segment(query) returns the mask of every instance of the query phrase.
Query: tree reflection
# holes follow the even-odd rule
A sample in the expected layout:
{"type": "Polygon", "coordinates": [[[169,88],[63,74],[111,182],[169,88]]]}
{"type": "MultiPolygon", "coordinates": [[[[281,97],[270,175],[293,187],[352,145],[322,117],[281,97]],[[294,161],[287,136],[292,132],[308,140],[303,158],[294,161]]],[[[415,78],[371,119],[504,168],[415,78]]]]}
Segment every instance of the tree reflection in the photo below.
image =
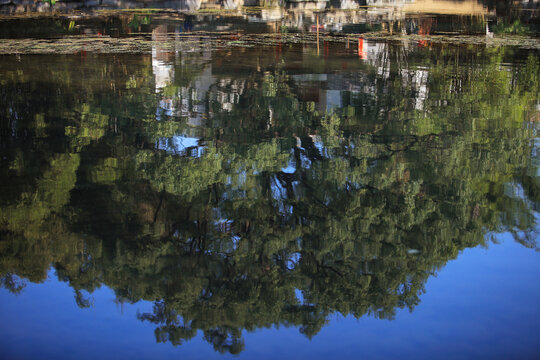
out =
{"type": "Polygon", "coordinates": [[[200,54],[177,53],[163,58],[98,57],[87,63],[67,56],[64,63],[46,62],[39,78],[32,70],[36,56],[17,64],[1,58],[2,90],[2,194],[0,198],[0,271],[3,286],[16,293],[22,291],[21,277],[37,283],[44,280],[51,263],[59,279],[70,284],[80,307],[92,306],[92,299],[85,295],[104,284],[114,290],[119,302],[154,301],[153,312],[137,314],[140,320],[156,324],[156,341],[180,345],[202,331],[204,338],[218,351],[236,354],[244,350],[243,332],[271,326],[293,326],[310,338],[319,332],[332,313],[392,319],[398,309],[418,306],[427,279],[466,248],[487,244],[489,234],[508,230],[520,243],[537,250],[538,172],[535,146],[539,65],[535,55],[516,63],[512,49],[412,48],[405,53],[401,47],[388,45],[374,48],[381,53],[362,62],[344,56],[345,70],[331,72],[335,61],[303,55],[300,69],[289,60],[303,49],[293,45],[279,54],[283,60],[274,65],[271,48],[241,49],[244,65],[233,62],[239,55],[228,51],[200,54]]]}

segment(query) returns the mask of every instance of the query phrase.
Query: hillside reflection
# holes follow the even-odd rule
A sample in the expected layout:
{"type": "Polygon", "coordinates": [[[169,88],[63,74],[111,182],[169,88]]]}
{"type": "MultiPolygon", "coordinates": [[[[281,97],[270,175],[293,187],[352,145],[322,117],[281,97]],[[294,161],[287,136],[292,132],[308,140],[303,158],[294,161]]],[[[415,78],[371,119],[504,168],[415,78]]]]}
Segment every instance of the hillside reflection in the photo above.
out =
{"type": "MultiPolygon", "coordinates": [[[[242,48],[213,51],[201,46],[188,53],[155,48],[151,56],[34,56],[0,59],[1,194],[0,199],[0,270],[2,285],[16,293],[24,290],[24,281],[43,282],[52,264],[59,279],[70,284],[80,307],[91,306],[91,292],[104,284],[115,291],[118,302],[154,301],[154,312],[139,314],[140,320],[156,324],[156,341],[183,344],[200,330],[217,351],[235,353],[243,350],[242,331],[277,325],[293,326],[308,337],[316,335],[332,313],[392,319],[397,309],[417,307],[426,280],[466,248],[487,244],[492,233],[508,231],[523,245],[537,250],[539,191],[537,145],[539,70],[538,55],[511,49],[407,46],[366,42],[363,56],[347,44],[323,44],[319,57],[313,47],[291,44],[275,47],[242,48]]],[[[152,35],[159,40],[159,28],[152,35]]]]}

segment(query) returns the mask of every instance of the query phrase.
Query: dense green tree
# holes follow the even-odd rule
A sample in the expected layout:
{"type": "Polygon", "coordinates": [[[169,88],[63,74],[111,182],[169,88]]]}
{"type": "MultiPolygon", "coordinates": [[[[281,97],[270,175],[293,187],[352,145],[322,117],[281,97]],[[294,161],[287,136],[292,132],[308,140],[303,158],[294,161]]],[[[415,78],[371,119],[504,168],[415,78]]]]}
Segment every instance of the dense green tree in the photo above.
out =
{"type": "Polygon", "coordinates": [[[88,294],[103,284],[114,290],[119,302],[154,301],[153,312],[139,314],[139,319],[156,324],[156,340],[178,345],[194,337],[199,329],[216,351],[238,353],[245,347],[241,333],[261,327],[294,326],[309,338],[317,334],[332,313],[392,319],[398,308],[414,309],[428,279],[463,249],[487,244],[490,234],[506,231],[514,234],[517,241],[537,250],[538,172],[536,133],[539,63],[532,54],[523,62],[508,61],[522,56],[511,49],[411,48],[406,54],[401,47],[386,45],[383,56],[366,63],[344,58],[345,70],[334,72],[333,61],[307,56],[301,69],[287,60],[300,50],[292,45],[277,62],[268,60],[270,48],[241,49],[247,60],[243,66],[231,61],[229,51],[216,52],[209,57],[186,53],[176,55],[167,85],[158,88],[149,58],[98,57],[80,65],[68,56],[65,62],[46,62],[45,78],[31,77],[34,57],[19,64],[0,58],[1,124],[0,268],[1,284],[15,293],[23,289],[22,277],[35,282],[43,281],[52,264],[59,279],[72,285],[79,307],[92,306],[88,294]],[[235,69],[236,78],[227,75],[228,65],[235,69]]]}

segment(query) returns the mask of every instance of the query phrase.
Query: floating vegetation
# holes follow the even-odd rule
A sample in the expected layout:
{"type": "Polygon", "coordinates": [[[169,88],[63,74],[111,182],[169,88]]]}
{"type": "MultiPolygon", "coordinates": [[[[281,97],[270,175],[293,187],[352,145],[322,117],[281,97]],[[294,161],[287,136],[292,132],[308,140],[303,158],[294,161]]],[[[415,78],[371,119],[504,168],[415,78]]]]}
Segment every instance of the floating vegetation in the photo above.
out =
{"type": "Polygon", "coordinates": [[[365,39],[385,41],[401,41],[405,40],[412,41],[425,41],[433,43],[440,43],[460,45],[498,46],[513,46],[526,49],[540,49],[540,39],[526,36],[511,36],[507,35],[498,37],[490,37],[479,35],[418,35],[414,34],[408,35],[390,35],[383,33],[369,33],[360,35],[365,39]]]}
{"type": "MultiPolygon", "coordinates": [[[[161,51],[198,51],[203,48],[210,50],[222,49],[228,47],[241,47],[268,46],[299,43],[310,44],[317,44],[316,34],[310,33],[244,34],[240,32],[192,32],[179,34],[168,34],[158,41],[152,39],[149,33],[136,36],[120,38],[95,35],[69,35],[55,39],[0,39],[0,54],[71,54],[83,52],[92,53],[150,53],[153,46],[158,46],[161,51]]],[[[453,36],[431,35],[392,35],[379,32],[377,33],[349,34],[341,34],[337,35],[328,33],[320,35],[320,42],[345,42],[356,41],[361,38],[366,40],[400,42],[424,42],[436,44],[487,46],[511,46],[520,48],[540,50],[540,39],[523,36],[506,36],[490,38],[483,36],[469,36],[461,35],[453,36]]]]}

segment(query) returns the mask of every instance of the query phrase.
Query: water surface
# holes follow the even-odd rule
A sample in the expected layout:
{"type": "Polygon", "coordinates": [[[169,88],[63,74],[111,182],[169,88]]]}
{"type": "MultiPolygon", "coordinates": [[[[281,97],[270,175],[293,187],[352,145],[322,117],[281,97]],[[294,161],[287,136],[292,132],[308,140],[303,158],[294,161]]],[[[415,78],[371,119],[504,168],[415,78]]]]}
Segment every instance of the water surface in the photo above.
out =
{"type": "Polygon", "coordinates": [[[538,158],[539,52],[518,47],[411,41],[375,41],[358,37],[315,43],[288,40],[245,44],[207,42],[205,37],[183,43],[177,23],[152,26],[148,52],[125,54],[81,52],[70,55],[1,55],[0,60],[0,272],[2,276],[0,344],[7,358],[219,357],[237,354],[242,357],[352,358],[537,357],[538,311],[540,265],[538,250],[539,163],[538,158]]]}

